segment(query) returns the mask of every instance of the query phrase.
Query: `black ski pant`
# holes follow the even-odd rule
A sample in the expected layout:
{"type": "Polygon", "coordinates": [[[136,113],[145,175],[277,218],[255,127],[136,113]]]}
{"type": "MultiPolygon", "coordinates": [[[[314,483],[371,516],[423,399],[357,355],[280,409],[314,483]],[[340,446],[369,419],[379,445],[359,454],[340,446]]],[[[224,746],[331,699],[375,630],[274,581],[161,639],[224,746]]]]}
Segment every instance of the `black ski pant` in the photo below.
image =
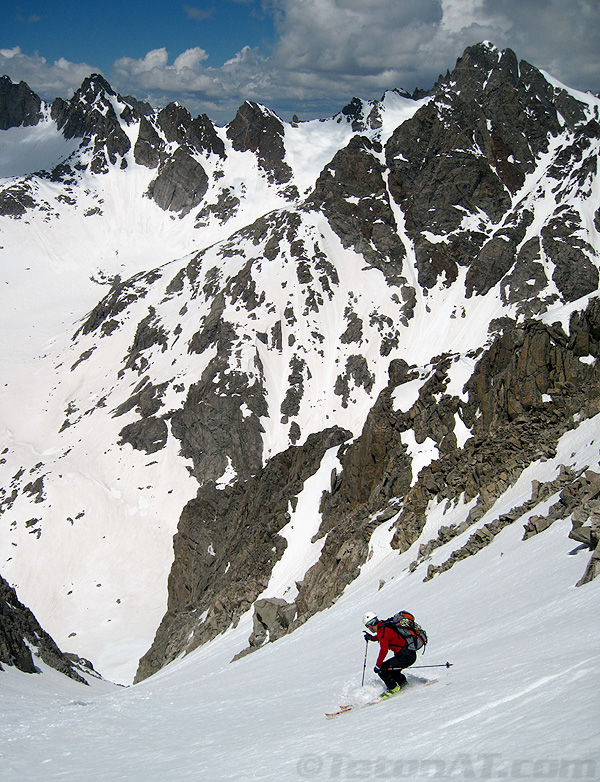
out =
{"type": "Polygon", "coordinates": [[[401,670],[408,667],[416,662],[417,652],[406,649],[402,649],[393,657],[383,662],[381,666],[378,674],[388,689],[392,689],[397,685],[401,687],[407,682],[406,678],[401,670]]]}

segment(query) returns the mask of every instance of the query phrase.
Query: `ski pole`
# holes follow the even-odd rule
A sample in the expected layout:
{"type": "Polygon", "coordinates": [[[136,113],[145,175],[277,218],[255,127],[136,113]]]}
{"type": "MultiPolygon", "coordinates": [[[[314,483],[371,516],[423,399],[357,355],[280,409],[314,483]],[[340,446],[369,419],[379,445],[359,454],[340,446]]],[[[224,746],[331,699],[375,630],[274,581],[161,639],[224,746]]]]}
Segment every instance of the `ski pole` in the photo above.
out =
{"type": "Polygon", "coordinates": [[[445,664],[429,665],[410,666],[411,669],[420,668],[432,668],[443,667],[448,668],[452,666],[454,664],[447,662],[445,664]]]}
{"type": "Polygon", "coordinates": [[[364,681],[366,666],[367,661],[368,645],[368,641],[366,641],[365,655],[364,660],[362,675],[362,679],[361,686],[364,686],[364,681]]]}

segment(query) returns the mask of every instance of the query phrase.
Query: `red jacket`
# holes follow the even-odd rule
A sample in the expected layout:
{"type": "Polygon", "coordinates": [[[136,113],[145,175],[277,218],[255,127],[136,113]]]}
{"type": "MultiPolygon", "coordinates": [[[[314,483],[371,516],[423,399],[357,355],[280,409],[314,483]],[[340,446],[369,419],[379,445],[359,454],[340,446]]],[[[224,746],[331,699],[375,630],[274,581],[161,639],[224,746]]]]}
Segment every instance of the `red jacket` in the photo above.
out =
{"type": "Polygon", "coordinates": [[[372,640],[377,640],[380,645],[380,651],[376,662],[376,666],[381,666],[388,652],[391,651],[395,655],[406,646],[406,641],[399,634],[389,627],[380,622],[377,626],[377,636],[372,640]]]}

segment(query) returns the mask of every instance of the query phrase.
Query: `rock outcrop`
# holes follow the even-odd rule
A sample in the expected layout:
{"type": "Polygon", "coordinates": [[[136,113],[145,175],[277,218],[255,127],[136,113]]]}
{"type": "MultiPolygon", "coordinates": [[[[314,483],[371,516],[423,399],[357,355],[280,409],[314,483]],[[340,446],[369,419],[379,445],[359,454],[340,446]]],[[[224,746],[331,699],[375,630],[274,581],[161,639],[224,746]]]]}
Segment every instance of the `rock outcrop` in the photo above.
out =
{"type": "Polygon", "coordinates": [[[208,187],[208,178],[201,164],[196,161],[191,155],[180,147],[171,158],[162,165],[156,178],[149,189],[149,194],[162,209],[176,212],[185,215],[200,203],[208,187]]]}
{"type": "Polygon", "coordinates": [[[251,101],[246,101],[239,109],[235,117],[227,127],[227,136],[231,141],[234,149],[242,152],[251,151],[257,154],[259,164],[267,174],[271,181],[280,185],[287,183],[292,175],[292,170],[284,160],[285,152],[283,141],[284,128],[282,122],[273,112],[251,101]]]}
{"type": "MultiPolygon", "coordinates": [[[[167,612],[158,630],[152,647],[140,662],[135,681],[143,679],[160,669],[164,664],[210,640],[238,621],[267,587],[273,566],[282,557],[287,541],[279,534],[289,519],[289,506],[294,503],[305,482],[318,468],[325,451],[351,436],[350,432],[334,428],[309,437],[303,446],[292,447],[274,457],[254,477],[220,489],[213,483],[205,484],[184,508],[174,541],[175,559],[169,578],[169,600],[167,612]]],[[[280,631],[291,626],[290,614],[285,610],[286,621],[278,620],[280,631]]]]}
{"type": "Polygon", "coordinates": [[[25,126],[35,126],[42,117],[42,100],[22,81],[15,85],[8,76],[0,76],[0,130],[6,130],[14,127],[25,126]]]}
{"type": "Polygon", "coordinates": [[[351,247],[363,255],[369,263],[383,272],[389,284],[399,286],[408,283],[402,273],[406,250],[398,234],[398,227],[395,220],[385,179],[385,168],[380,161],[382,145],[364,136],[354,136],[346,147],[335,154],[331,162],[324,168],[308,201],[311,208],[320,209],[326,216],[345,247],[351,247]]]}
{"type": "Polygon", "coordinates": [[[257,600],[254,604],[253,627],[252,633],[249,638],[249,646],[233,659],[238,659],[257,649],[267,642],[275,641],[289,632],[296,615],[296,606],[281,598],[267,598],[257,600]]]}
{"type": "MultiPolygon", "coordinates": [[[[415,370],[397,362],[390,367],[390,382],[371,411],[360,438],[340,449],[341,474],[332,476],[332,489],[324,494],[320,505],[324,520],[316,538],[327,536],[319,561],[308,572],[299,588],[295,628],[316,611],[328,607],[358,573],[367,556],[370,536],[376,525],[397,516],[392,546],[404,552],[421,534],[431,500],[454,499],[462,495],[465,501],[479,499],[458,535],[477,521],[533,460],[554,456],[557,439],[581,420],[600,413],[600,370],[597,364],[580,360],[600,356],[600,302],[595,297],[584,312],[573,315],[568,338],[559,326],[546,326],[534,320],[522,328],[508,322],[488,350],[482,353],[466,388],[468,401],[444,394],[452,357],[441,358],[431,378],[423,385],[416,403],[406,412],[393,409],[393,391],[415,377],[415,370]],[[410,462],[402,434],[412,429],[418,443],[430,438],[436,445],[440,456],[423,469],[413,484],[410,462]],[[454,433],[455,415],[459,415],[474,435],[459,449],[454,433]]],[[[526,506],[475,532],[474,538],[452,562],[475,552],[505,526],[526,513],[526,506]]],[[[573,487],[573,477],[568,471],[557,480],[557,489],[565,487],[553,518],[565,518],[574,506],[563,499],[573,487]]],[[[594,550],[594,507],[588,505],[595,496],[595,487],[581,494],[592,526],[579,533],[594,550]]],[[[587,578],[597,571],[596,552],[588,569],[587,578]]],[[[442,533],[443,543],[454,535],[442,533]]],[[[539,487],[532,499],[539,503],[539,487]]]]}
{"type": "Polygon", "coordinates": [[[26,673],[38,673],[34,658],[38,658],[51,667],[80,683],[89,684],[80,673],[82,663],[92,673],[91,662],[81,661],[78,657],[64,654],[49,635],[41,627],[30,610],[18,600],[15,590],[0,575],[0,671],[4,670],[2,664],[15,667],[26,673]]]}

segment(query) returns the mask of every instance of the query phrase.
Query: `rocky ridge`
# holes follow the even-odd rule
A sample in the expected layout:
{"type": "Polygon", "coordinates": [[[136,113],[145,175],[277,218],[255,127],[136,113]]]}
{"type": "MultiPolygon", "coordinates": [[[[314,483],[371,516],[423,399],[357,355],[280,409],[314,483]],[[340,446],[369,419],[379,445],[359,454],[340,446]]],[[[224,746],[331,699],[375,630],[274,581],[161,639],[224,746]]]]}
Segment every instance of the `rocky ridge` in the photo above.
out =
{"type": "MultiPolygon", "coordinates": [[[[403,366],[390,380],[370,413],[361,436],[340,453],[341,473],[332,480],[332,491],[324,493],[321,503],[323,521],[319,535],[328,534],[319,562],[306,574],[297,599],[297,622],[304,622],[315,610],[329,606],[367,558],[369,539],[375,525],[394,518],[392,546],[404,552],[418,539],[426,520],[426,511],[431,501],[478,500],[455,533],[459,534],[478,521],[509,486],[514,484],[523,470],[534,461],[554,455],[557,440],[584,417],[591,417],[600,412],[599,376],[596,366],[580,360],[598,352],[598,299],[593,299],[583,317],[574,316],[569,338],[555,326],[549,328],[534,320],[523,328],[505,325],[503,332],[478,359],[473,374],[465,386],[466,399],[445,394],[454,357],[441,357],[431,378],[423,386],[414,405],[407,411],[394,409],[393,394],[410,375],[403,366]],[[411,469],[402,435],[412,429],[419,443],[430,437],[436,444],[439,456],[420,471],[418,478],[411,486],[411,469]],[[456,446],[453,417],[457,414],[472,426],[472,434],[462,448],[456,446]],[[586,344],[591,353],[582,354],[578,344],[586,344]]],[[[509,522],[522,517],[529,508],[522,508],[509,522]]],[[[421,559],[434,548],[424,544],[421,559]]],[[[539,493],[535,493],[533,507],[539,503],[539,493]]]]}
{"type": "Polygon", "coordinates": [[[41,627],[30,610],[18,600],[15,590],[0,575],[0,671],[4,670],[2,664],[15,667],[26,674],[40,672],[33,658],[39,658],[47,665],[81,684],[89,685],[82,673],[98,677],[90,662],[75,655],[63,653],[49,635],[41,627]]]}
{"type": "Polygon", "coordinates": [[[23,82],[15,84],[6,76],[0,76],[0,130],[6,130],[13,127],[35,125],[42,119],[42,100],[23,82]]]}

